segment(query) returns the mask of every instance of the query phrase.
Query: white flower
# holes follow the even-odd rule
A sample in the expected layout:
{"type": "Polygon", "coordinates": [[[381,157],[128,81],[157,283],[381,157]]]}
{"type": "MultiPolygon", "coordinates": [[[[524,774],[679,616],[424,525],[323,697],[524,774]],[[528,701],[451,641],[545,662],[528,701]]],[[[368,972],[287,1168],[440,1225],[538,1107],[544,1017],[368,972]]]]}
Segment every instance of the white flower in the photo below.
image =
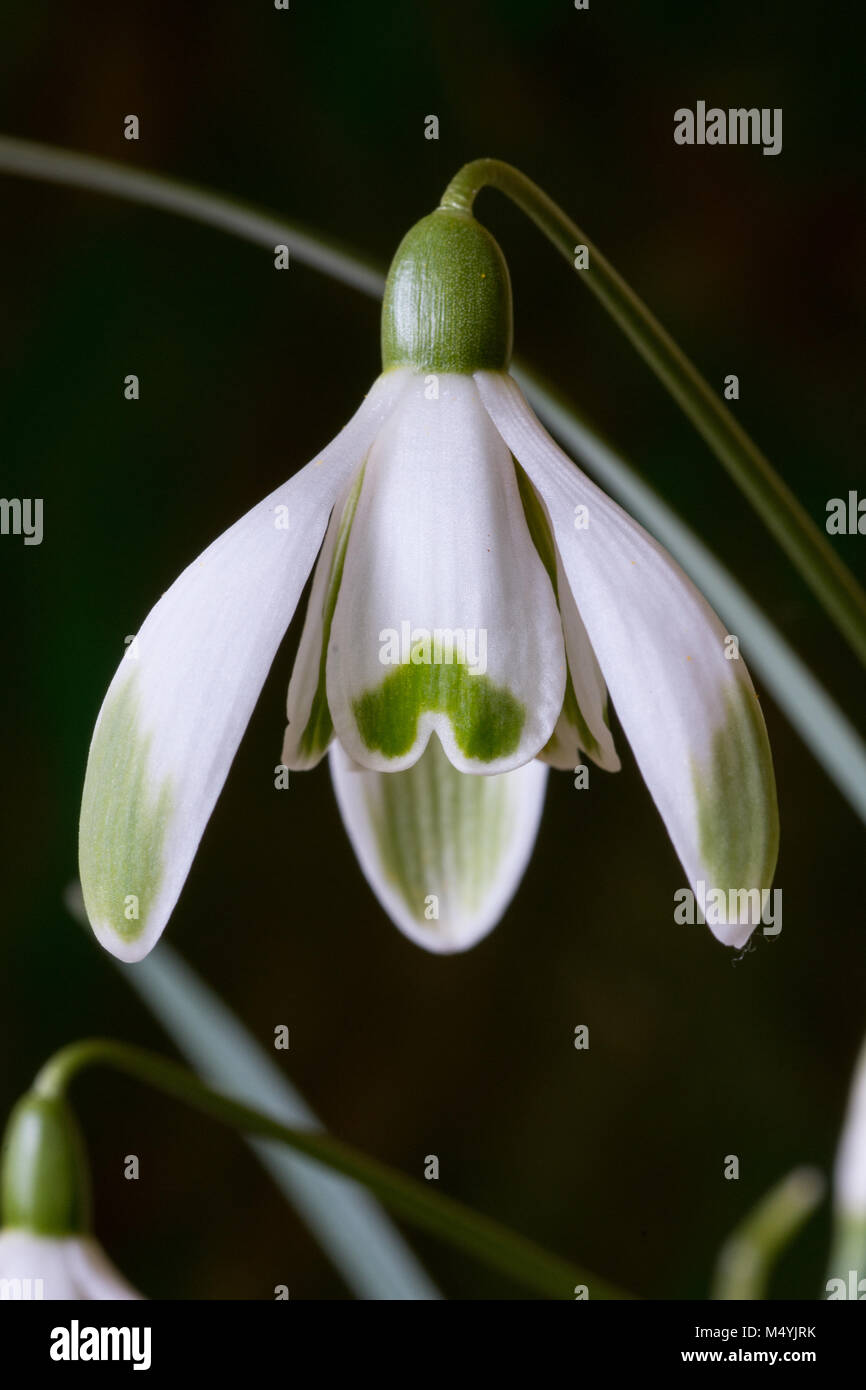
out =
{"type": "Polygon", "coordinates": [[[866,1043],[861,1048],[851,1081],[848,1102],[834,1167],[833,1196],[833,1235],[826,1287],[827,1298],[834,1300],[850,1298],[862,1300],[866,1295],[866,1043]]]}
{"type": "Polygon", "coordinates": [[[866,1249],[866,1044],[861,1051],[852,1081],[843,1129],[836,1157],[834,1177],[834,1202],[838,1221],[860,1224],[863,1248],[866,1249]]]}
{"type": "MultiPolygon", "coordinates": [[[[99,940],[122,959],[139,960],[156,942],[176,901],[256,700],[321,546],[305,625],[289,689],[284,765],[309,769],[329,750],[340,809],[366,876],[398,927],[431,950],[465,949],[496,924],[516,888],[536,838],[548,765],[572,769],[585,755],[610,772],[620,767],[607,719],[607,691],[694,892],[764,889],[772,880],[777,844],[775,788],[763,719],[744,662],[730,657],[725,628],[670,556],[568,459],[543,429],[507,371],[511,333],[507,269],[493,240],[470,216],[440,210],[410,232],[392,266],[383,319],[385,370],[354,417],[323,453],[233,526],[185,571],[150,613],[109,689],[91,744],[81,817],[81,878],[88,913],[99,940]]],[[[712,931],[727,944],[742,945],[758,921],[750,904],[712,931]]]]}
{"type": "Polygon", "coordinates": [[[48,1236],[21,1229],[8,1228],[0,1232],[0,1300],[134,1300],[142,1298],[120,1275],[95,1239],[82,1235],[48,1236]]]}

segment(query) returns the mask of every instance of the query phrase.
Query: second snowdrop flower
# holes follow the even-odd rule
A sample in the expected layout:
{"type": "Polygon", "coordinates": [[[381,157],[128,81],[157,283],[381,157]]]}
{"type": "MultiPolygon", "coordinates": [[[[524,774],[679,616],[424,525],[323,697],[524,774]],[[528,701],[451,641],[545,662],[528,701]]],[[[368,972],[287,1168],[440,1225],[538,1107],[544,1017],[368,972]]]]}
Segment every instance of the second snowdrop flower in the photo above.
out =
{"type": "Polygon", "coordinates": [[[7,1124],[0,1153],[0,1300],[135,1300],[141,1297],[116,1269],[90,1230],[90,1179],[82,1138],[72,1111],[63,1099],[29,1093],[18,1102],[7,1124]]]}

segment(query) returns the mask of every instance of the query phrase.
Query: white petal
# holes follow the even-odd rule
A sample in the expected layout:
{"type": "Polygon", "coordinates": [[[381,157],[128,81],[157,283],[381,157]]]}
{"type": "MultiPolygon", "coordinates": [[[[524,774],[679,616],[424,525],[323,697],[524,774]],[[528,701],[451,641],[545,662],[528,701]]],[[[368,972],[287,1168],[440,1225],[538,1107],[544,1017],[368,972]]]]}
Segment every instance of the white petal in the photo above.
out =
{"type": "Polygon", "coordinates": [[[392,920],[407,937],[434,953],[465,951],[497,924],[517,889],[533,850],[542,811],[548,769],[537,760],[500,775],[474,776],[458,772],[448,760],[435,736],[413,768],[397,773],[371,771],[352,762],[338,742],[332,744],[329,761],[336,794],[346,829],[367,881],[392,920]]]}
{"type": "MultiPolygon", "coordinates": [[[[861,1238],[866,1249],[866,1045],[861,1051],[852,1081],[844,1125],[836,1158],[834,1180],[834,1203],[838,1219],[861,1224],[861,1238]]],[[[862,1278],[866,1271],[861,1271],[862,1278]]]]}
{"type": "Polygon", "coordinates": [[[779,841],[774,780],[764,721],[743,659],[726,659],[726,630],[706,602],[664,549],[600,490],[562,452],[540,425],[513,380],[503,373],[477,373],[478,388],[496,426],[546,502],[567,577],[620,720],[699,903],[703,907],[709,893],[716,893],[708,923],[721,941],[742,946],[760,919],[759,891],[771,883],[779,841]],[[575,529],[576,507],[588,508],[589,527],[575,529]]]}
{"type": "Polygon", "coordinates": [[[334,507],[316,568],[308,607],[287,696],[287,722],[282,755],[283,764],[292,769],[305,770],[316,765],[327,750],[333,736],[333,726],[327,700],[325,675],[327,651],[334,611],[342,577],[345,555],[364,472],[363,464],[334,507]]]}
{"type": "Polygon", "coordinates": [[[142,1297],[123,1277],[111,1262],[100,1244],[91,1237],[70,1241],[66,1254],[67,1265],[78,1292],[76,1296],[81,1299],[98,1300],[136,1300],[142,1297]]]}
{"type": "Polygon", "coordinates": [[[351,533],[333,622],[327,664],[327,694],[336,733],[353,760],[371,768],[399,770],[415,763],[435,729],[452,764],[465,771],[492,773],[519,766],[534,757],[549,739],[561,708],[565,681],[565,660],[561,626],[550,580],[533,545],[522,509],[513,463],[481,405],[471,377],[440,374],[437,399],[427,399],[426,377],[415,377],[371,449],[351,533]]]}
{"type": "Polygon", "coordinates": [[[0,1298],[36,1300],[137,1299],[141,1297],[123,1278],[110,1262],[99,1244],[90,1237],[74,1236],[57,1237],[40,1235],[27,1230],[11,1228],[0,1231],[0,1298]]]}
{"type": "Polygon", "coordinates": [[[185,570],[148,616],[114,678],[97,721],[89,757],[81,815],[80,850],[81,881],[88,915],[100,942],[123,960],[139,960],[152,948],[172,910],[255,703],[321,543],[332,504],[364,457],[373,437],[406,384],[406,372],[392,372],[379,379],[354,417],[319,457],[243,517],[185,570]]]}

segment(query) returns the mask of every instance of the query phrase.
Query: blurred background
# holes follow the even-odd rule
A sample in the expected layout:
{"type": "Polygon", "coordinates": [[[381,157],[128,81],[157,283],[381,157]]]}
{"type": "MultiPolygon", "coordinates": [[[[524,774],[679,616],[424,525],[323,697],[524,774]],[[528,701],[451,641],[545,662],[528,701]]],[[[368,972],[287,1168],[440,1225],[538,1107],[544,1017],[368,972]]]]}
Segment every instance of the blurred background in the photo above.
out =
{"type": "MultiPolygon", "coordinates": [[[[432,958],[399,936],[367,889],[342,830],[325,766],[274,791],[297,619],[276,661],[170,926],[170,939],[268,1048],[277,1023],[291,1027],[291,1051],[275,1056],[335,1134],[420,1178],[425,1154],[440,1156],[440,1188],[645,1296],[703,1298],[718,1242],[764,1191],[796,1163],[831,1164],[852,1064],[866,1023],[863,827],[768,697],[763,698],[779,783],[784,930],[738,959],[703,928],[675,926],[671,908],[682,871],[620,732],[621,774],[592,773],[589,794],[554,774],[535,856],[513,905],[493,935],[464,957],[432,958]],[[740,1181],[723,1180],[724,1156],[740,1155],[740,1181]],[[590,1052],[572,1047],[579,1023],[590,1027],[590,1052]]],[[[736,413],[821,526],[827,500],[864,484],[862,50],[847,6],[802,4],[594,3],[582,14],[567,0],[394,3],[199,4],[5,7],[0,52],[0,130],[171,173],[271,208],[354,246],[383,264],[463,161],[488,154],[519,164],[578,220],[718,388],[730,371],[741,379],[736,413]],[[696,103],[783,108],[783,152],[674,146],[673,110],[696,103]],[[140,142],[123,140],[126,114],[140,116],[140,142]],[[439,141],[423,138],[426,115],[439,116],[439,141]]],[[[173,1051],[116,967],[62,909],[61,892],[76,872],[77,814],[91,728],[124,643],[178,572],[240,514],[310,458],[342,426],[379,369],[377,305],[297,264],[278,276],[268,253],[208,229],[100,196],[0,176],[2,495],[44,498],[44,544],[0,537],[3,605],[3,929],[0,935],[0,1111],[3,1115],[53,1048],[85,1034],[106,1034],[173,1051]],[[128,372],[141,377],[140,402],[122,399],[128,372]]],[[[76,1089],[96,1177],[98,1234],[127,1276],[152,1298],[270,1298],[280,1282],[297,1298],[347,1298],[346,1287],[238,1138],[137,1085],[100,1071],[76,1089]],[[141,1180],[122,1179],[126,1154],[140,1155],[141,1180]]],[[[513,274],[518,350],[610,437],[735,573],[850,716],[863,722],[862,671],[738,491],[641,361],[542,238],[495,192],[476,207],[504,248],[513,274]]],[[[411,1242],[451,1298],[513,1298],[526,1291],[414,1233],[411,1242]]],[[[772,1292],[809,1298],[821,1291],[829,1221],[826,1203],[785,1258],[772,1292]]],[[[833,540],[863,581],[866,539],[833,540]]]]}

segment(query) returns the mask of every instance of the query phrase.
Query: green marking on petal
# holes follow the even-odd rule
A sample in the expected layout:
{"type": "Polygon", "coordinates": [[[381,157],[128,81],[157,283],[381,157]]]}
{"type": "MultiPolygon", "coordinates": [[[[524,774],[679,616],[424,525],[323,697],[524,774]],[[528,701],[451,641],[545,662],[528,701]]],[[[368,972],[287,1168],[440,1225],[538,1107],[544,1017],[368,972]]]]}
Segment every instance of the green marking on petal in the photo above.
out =
{"type": "Polygon", "coordinates": [[[144,736],[140,728],[138,674],[135,670],[108,699],[101,716],[90,751],[84,785],[79,834],[80,872],[86,908],[92,923],[111,928],[124,942],[132,942],[140,935],[161,886],[163,871],[163,849],[172,809],[172,789],[169,777],[154,787],[149,769],[150,736],[144,736]]]}
{"type": "Polygon", "coordinates": [[[727,695],[725,721],[714,735],[709,763],[703,767],[693,760],[692,769],[697,808],[700,851],[710,877],[710,885],[721,889],[770,887],[774,872],[779,844],[779,825],[774,773],[768,739],[758,699],[746,685],[738,683],[727,695]]]}
{"type": "Polygon", "coordinates": [[[333,725],[326,694],[326,672],[328,644],[344,568],[346,551],[361,490],[366,464],[366,459],[353,483],[341,517],[328,587],[323,606],[322,623],[322,635],[317,688],[311,705],[309,717],[300,739],[300,749],[305,756],[319,756],[326,751],[333,735],[333,725]]]}
{"type": "Polygon", "coordinates": [[[388,675],[379,687],[366,691],[352,706],[364,745],[389,757],[399,757],[409,752],[415,742],[419,717],[424,712],[446,713],[450,720],[458,747],[465,756],[483,762],[490,762],[513,753],[518,746],[526,715],[526,708],[506,687],[497,685],[485,674],[474,674],[464,665],[405,663],[388,675]]]}
{"type": "MultiPolygon", "coordinates": [[[[558,607],[559,604],[558,579],[555,548],[549,525],[540,500],[531,481],[517,460],[513,460],[524,513],[533,543],[551,582],[558,607]]],[[[566,684],[561,715],[577,731],[579,746],[591,756],[596,757],[601,753],[600,745],[591,731],[580,709],[569,668],[567,672],[566,684]]],[[[557,743],[557,732],[556,727],[541,755],[551,752],[557,743]]],[[[607,722],[607,711],[605,702],[605,722],[607,722]]]]}
{"type": "Polygon", "coordinates": [[[426,898],[432,893],[458,901],[465,912],[477,912],[501,865],[503,848],[512,829],[506,783],[498,777],[464,775],[452,766],[435,735],[420,759],[409,769],[380,777],[381,798],[370,809],[383,871],[416,919],[433,933],[438,923],[425,917],[426,898]]]}

